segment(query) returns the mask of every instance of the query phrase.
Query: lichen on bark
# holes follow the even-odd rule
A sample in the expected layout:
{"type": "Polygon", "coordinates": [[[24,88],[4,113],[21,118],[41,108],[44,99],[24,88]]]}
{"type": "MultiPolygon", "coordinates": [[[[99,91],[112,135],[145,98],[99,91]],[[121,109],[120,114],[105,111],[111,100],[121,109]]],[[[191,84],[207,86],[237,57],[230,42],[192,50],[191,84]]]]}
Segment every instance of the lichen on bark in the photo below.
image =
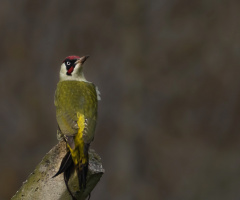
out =
{"type": "MultiPolygon", "coordinates": [[[[49,200],[55,199],[64,200],[70,200],[72,199],[67,190],[64,182],[63,175],[60,175],[54,178],[52,178],[58,170],[61,163],[62,159],[66,153],[66,147],[65,142],[61,141],[48,152],[43,159],[37,166],[34,171],[30,174],[28,178],[17,192],[12,198],[11,200],[31,200],[33,199],[38,200],[42,199],[49,200]]],[[[74,193],[77,199],[81,200],[85,200],[94,188],[99,181],[104,172],[101,161],[101,158],[96,154],[94,150],[90,149],[89,152],[89,169],[86,188],[83,193],[78,191],[78,182],[77,178],[76,173],[72,176],[69,182],[69,186],[74,193]]]]}

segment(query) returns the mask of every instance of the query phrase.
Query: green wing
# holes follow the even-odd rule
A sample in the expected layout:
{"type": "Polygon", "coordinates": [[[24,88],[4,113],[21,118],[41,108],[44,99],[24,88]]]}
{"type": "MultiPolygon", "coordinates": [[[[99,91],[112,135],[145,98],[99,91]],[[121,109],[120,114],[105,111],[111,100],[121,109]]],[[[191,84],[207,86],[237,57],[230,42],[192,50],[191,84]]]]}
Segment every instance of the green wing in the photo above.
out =
{"type": "Polygon", "coordinates": [[[55,93],[55,101],[54,101],[56,108],[56,116],[59,127],[62,134],[66,136],[73,136],[77,134],[80,127],[78,127],[78,120],[79,115],[84,116],[84,122],[83,139],[85,143],[89,143],[93,140],[96,123],[97,117],[97,106],[98,106],[96,89],[94,84],[88,82],[78,81],[62,81],[58,83],[56,92],[55,93]]]}

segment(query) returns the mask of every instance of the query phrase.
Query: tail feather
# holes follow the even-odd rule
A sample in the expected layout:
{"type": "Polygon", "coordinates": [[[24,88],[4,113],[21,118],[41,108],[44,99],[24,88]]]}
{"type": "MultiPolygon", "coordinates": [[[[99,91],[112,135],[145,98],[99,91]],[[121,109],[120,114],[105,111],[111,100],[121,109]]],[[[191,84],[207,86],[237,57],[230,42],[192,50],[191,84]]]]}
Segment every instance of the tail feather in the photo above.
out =
{"type": "Polygon", "coordinates": [[[89,161],[88,152],[89,148],[89,144],[84,144],[84,157],[85,157],[87,161],[84,164],[80,162],[77,167],[77,172],[79,184],[79,189],[81,190],[85,190],[86,188],[87,177],[88,169],[89,161]]]}
{"type": "Polygon", "coordinates": [[[64,178],[65,184],[69,193],[71,196],[73,200],[77,200],[74,196],[68,185],[68,182],[72,173],[73,173],[74,167],[73,162],[72,165],[64,171],[64,178]]]}
{"type": "Polygon", "coordinates": [[[86,188],[87,173],[88,171],[88,163],[86,163],[81,165],[77,168],[77,172],[79,184],[79,189],[81,190],[85,190],[86,188]]]}
{"type": "Polygon", "coordinates": [[[57,176],[65,171],[72,165],[73,165],[73,162],[70,151],[69,150],[62,160],[60,167],[58,171],[52,178],[56,177],[57,176]]]}
{"type": "Polygon", "coordinates": [[[65,184],[69,193],[71,196],[73,200],[77,200],[76,199],[72,193],[68,185],[68,182],[72,173],[73,173],[74,168],[74,164],[72,159],[70,151],[68,151],[66,155],[64,157],[61,163],[60,167],[58,171],[52,178],[53,178],[57,176],[62,173],[64,173],[64,178],[65,184]]]}
{"type": "MultiPolygon", "coordinates": [[[[64,179],[67,189],[73,200],[75,200],[76,199],[72,193],[68,185],[68,182],[75,168],[77,173],[79,185],[80,192],[81,190],[83,191],[86,189],[87,177],[89,161],[88,152],[89,148],[89,144],[84,144],[84,149],[81,151],[77,148],[74,149],[74,151],[70,151],[72,150],[68,147],[68,151],[67,153],[62,160],[60,167],[58,171],[53,177],[53,178],[57,176],[62,173],[64,173],[64,179]],[[82,153],[82,156],[78,156],[81,155],[82,153]],[[82,160],[83,158],[84,160],[84,161],[82,160]],[[82,152],[81,154],[79,153],[82,152]],[[76,161],[78,162],[73,162],[76,161]]],[[[90,199],[90,194],[89,197],[90,199]]]]}

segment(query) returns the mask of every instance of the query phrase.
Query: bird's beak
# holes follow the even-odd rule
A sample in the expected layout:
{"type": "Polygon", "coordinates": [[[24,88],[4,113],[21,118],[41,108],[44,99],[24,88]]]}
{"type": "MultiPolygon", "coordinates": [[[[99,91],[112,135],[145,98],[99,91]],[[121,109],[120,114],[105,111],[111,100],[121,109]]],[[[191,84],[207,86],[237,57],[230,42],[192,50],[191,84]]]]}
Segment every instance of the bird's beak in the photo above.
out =
{"type": "Polygon", "coordinates": [[[78,59],[77,60],[75,63],[76,64],[80,63],[83,64],[89,57],[89,55],[85,55],[87,56],[84,56],[78,59]]]}

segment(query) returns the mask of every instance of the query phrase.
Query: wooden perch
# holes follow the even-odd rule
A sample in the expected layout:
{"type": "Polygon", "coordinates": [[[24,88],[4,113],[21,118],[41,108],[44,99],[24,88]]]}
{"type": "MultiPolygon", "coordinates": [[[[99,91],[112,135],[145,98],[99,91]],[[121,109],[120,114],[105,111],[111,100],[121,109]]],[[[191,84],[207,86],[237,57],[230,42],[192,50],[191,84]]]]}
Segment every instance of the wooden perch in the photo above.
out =
{"type": "MultiPolygon", "coordinates": [[[[11,200],[45,200],[70,200],[72,199],[67,190],[64,181],[62,174],[54,178],[52,178],[58,170],[61,163],[62,159],[66,153],[66,146],[65,142],[61,141],[49,151],[43,159],[38,165],[34,171],[23,184],[17,193],[13,196],[11,200]]],[[[94,150],[90,149],[89,152],[89,169],[86,188],[84,192],[78,192],[78,182],[76,172],[72,177],[69,182],[69,184],[71,191],[75,191],[74,195],[77,199],[81,200],[85,200],[96,185],[99,181],[105,170],[102,167],[101,158],[96,154],[94,150]]]]}

